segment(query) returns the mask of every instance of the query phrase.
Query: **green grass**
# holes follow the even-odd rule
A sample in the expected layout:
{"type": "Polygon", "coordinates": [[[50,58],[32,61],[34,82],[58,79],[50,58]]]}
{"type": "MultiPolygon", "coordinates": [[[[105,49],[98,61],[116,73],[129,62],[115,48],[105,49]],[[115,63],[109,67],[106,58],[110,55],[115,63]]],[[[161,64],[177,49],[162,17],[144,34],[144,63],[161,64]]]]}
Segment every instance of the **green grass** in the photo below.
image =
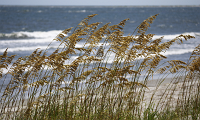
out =
{"type": "Polygon", "coordinates": [[[199,119],[200,108],[199,93],[200,51],[200,45],[195,48],[189,59],[188,64],[179,60],[173,60],[163,63],[164,67],[160,67],[160,61],[168,57],[161,54],[169,49],[172,44],[179,43],[195,37],[188,35],[180,35],[168,42],[162,43],[163,37],[153,40],[154,34],[146,34],[146,32],[157,15],[150,17],[142,22],[131,35],[123,36],[123,27],[128,19],[123,20],[119,24],[110,26],[109,23],[97,28],[102,23],[91,23],[89,22],[96,14],[89,16],[81,21],[76,28],[70,28],[65,30],[56,37],[53,41],[59,41],[60,45],[51,55],[47,56],[48,48],[44,51],[36,49],[31,55],[19,58],[17,61],[13,61],[14,56],[7,56],[7,49],[0,57],[0,79],[2,84],[0,90],[3,94],[0,99],[0,117],[3,119],[34,119],[41,120],[46,119],[57,120],[68,119],[81,120],[85,119],[90,120],[97,119],[122,120],[129,119],[137,120],[188,119],[199,119]],[[155,92],[147,103],[145,103],[145,93],[150,90],[147,86],[148,81],[152,79],[154,73],[161,73],[162,76],[155,92]],[[175,76],[157,101],[154,99],[159,89],[160,84],[164,81],[169,74],[174,74],[175,76]],[[177,87],[180,87],[180,93],[176,101],[170,99],[175,95],[177,87]],[[73,55],[78,55],[79,57],[66,64],[66,61],[69,61],[73,55]],[[85,40],[81,48],[76,47],[76,44],[85,40]],[[108,58],[114,55],[113,63],[108,63],[108,58]],[[11,76],[9,84],[4,84],[8,81],[7,76],[11,76]],[[2,71],[6,69],[9,71],[5,74],[2,71]],[[69,36],[65,36],[71,31],[72,32],[69,36]],[[181,86],[177,83],[183,83],[181,86]],[[7,67],[11,64],[11,68],[7,67]],[[178,84],[173,84],[175,82],[178,84]]]}

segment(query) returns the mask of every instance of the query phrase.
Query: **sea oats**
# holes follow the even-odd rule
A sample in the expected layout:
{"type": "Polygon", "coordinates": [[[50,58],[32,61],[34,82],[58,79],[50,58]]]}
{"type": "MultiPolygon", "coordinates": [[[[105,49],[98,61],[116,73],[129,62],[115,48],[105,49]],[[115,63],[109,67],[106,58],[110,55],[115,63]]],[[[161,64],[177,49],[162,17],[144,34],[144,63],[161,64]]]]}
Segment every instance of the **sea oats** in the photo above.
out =
{"type": "MultiPolygon", "coordinates": [[[[195,96],[199,96],[199,92],[197,86],[193,80],[199,80],[200,64],[200,48],[198,45],[193,52],[188,63],[178,60],[171,60],[161,64],[165,67],[159,67],[161,60],[168,58],[162,53],[167,51],[174,43],[182,44],[186,40],[190,39],[195,37],[188,35],[180,35],[169,41],[163,42],[164,36],[153,40],[154,34],[145,34],[158,14],[150,17],[143,21],[131,35],[124,36],[124,28],[128,18],[123,20],[118,24],[110,26],[110,23],[102,25],[102,22],[89,23],[92,18],[98,14],[94,14],[88,16],[81,21],[77,27],[72,27],[64,30],[55,37],[54,41],[61,42],[52,54],[45,50],[36,49],[31,55],[19,58],[13,62],[14,56],[7,56],[7,48],[0,58],[0,80],[5,81],[10,80],[3,90],[4,83],[1,88],[2,95],[0,100],[1,114],[2,118],[9,119],[98,119],[130,119],[130,115],[140,119],[144,119],[146,114],[150,115],[155,113],[147,113],[151,110],[160,110],[158,106],[165,106],[166,110],[172,106],[170,101],[175,93],[178,86],[179,80],[175,79],[176,85],[170,84],[163,94],[159,94],[160,100],[154,100],[154,96],[159,88],[164,79],[159,80],[155,91],[151,92],[152,88],[147,86],[149,81],[157,71],[163,75],[173,73],[180,73],[184,70],[186,75],[181,90],[183,91],[177,102],[186,104],[187,100],[191,99],[195,96]],[[143,105],[149,91],[153,94],[148,101],[147,108],[143,105]],[[3,69],[7,69],[9,71],[3,77],[3,69]],[[187,78],[191,78],[189,87],[187,78]],[[156,108],[150,106],[155,103],[156,108]],[[110,57],[113,61],[109,63],[110,57]],[[82,44],[82,46],[77,46],[77,44],[82,44]],[[170,93],[167,91],[170,87],[170,93]],[[135,31],[137,31],[135,36],[135,31]],[[165,97],[170,99],[165,99],[165,97]]],[[[196,101],[199,99],[194,99],[196,101]]]]}

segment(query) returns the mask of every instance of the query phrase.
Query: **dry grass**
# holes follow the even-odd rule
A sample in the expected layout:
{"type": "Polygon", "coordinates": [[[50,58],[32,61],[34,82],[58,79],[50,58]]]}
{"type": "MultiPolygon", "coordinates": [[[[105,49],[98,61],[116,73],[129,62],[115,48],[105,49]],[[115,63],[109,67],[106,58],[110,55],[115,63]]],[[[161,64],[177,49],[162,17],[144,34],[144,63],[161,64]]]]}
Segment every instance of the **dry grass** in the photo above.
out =
{"type": "MultiPolygon", "coordinates": [[[[15,56],[7,56],[7,49],[0,57],[0,79],[2,84],[0,90],[2,94],[0,101],[0,117],[3,119],[165,119],[198,118],[200,113],[199,90],[200,54],[200,46],[197,46],[189,59],[189,64],[178,60],[174,60],[166,62],[166,66],[161,68],[159,66],[160,61],[168,58],[160,53],[169,49],[172,44],[177,43],[181,44],[184,41],[195,37],[188,35],[181,35],[167,42],[162,43],[163,37],[153,40],[154,34],[146,34],[146,32],[157,15],[150,17],[142,22],[136,29],[132,35],[123,36],[123,28],[128,18],[115,25],[109,26],[109,23],[98,28],[100,22],[89,24],[89,21],[97,14],[93,14],[81,21],[76,28],[70,28],[65,30],[57,36],[54,40],[59,41],[60,45],[51,55],[47,56],[48,48],[44,51],[37,49],[30,55],[25,57],[20,58],[16,61],[12,61],[15,56]],[[159,84],[149,102],[144,106],[144,97],[147,90],[149,90],[147,83],[156,71],[162,74],[174,74],[178,75],[172,81],[179,84],[181,76],[182,86],[178,98],[175,102],[170,99],[174,94],[178,84],[169,84],[165,91],[161,94],[159,100],[153,100],[154,96],[158,90],[159,84]],[[83,42],[83,46],[78,48],[75,44],[83,42]],[[109,63],[110,56],[114,56],[112,63],[109,63]],[[75,60],[70,59],[75,55],[79,55],[75,60]],[[5,69],[9,70],[6,74],[2,74],[5,69]],[[70,36],[67,36],[71,30],[70,36]],[[7,65],[11,65],[10,69],[7,65]],[[143,79],[142,83],[139,79],[143,79]],[[143,76],[140,74],[146,74],[143,76]]],[[[160,85],[165,78],[159,80],[160,85]]]]}

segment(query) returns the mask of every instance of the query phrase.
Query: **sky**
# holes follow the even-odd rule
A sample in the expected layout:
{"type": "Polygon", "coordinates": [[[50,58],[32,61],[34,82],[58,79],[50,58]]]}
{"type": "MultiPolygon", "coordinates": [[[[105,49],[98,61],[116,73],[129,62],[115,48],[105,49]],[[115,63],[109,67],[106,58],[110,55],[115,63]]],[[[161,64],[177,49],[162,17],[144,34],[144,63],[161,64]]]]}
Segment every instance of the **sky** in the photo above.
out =
{"type": "Polygon", "coordinates": [[[73,5],[77,6],[82,5],[95,6],[93,5],[98,6],[96,5],[100,6],[104,5],[109,6],[127,6],[149,5],[200,5],[200,0],[0,0],[0,5],[56,5],[69,6],[73,5]]]}

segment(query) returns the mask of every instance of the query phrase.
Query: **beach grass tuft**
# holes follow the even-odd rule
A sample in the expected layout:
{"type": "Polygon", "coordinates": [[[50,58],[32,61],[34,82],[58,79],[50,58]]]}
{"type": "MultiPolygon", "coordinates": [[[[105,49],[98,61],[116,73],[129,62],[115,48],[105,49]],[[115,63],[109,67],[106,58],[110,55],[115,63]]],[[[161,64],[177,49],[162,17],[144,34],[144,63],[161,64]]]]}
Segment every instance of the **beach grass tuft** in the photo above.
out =
{"type": "Polygon", "coordinates": [[[37,119],[66,120],[98,119],[113,120],[117,119],[150,120],[156,119],[160,120],[183,119],[200,119],[200,78],[200,45],[197,46],[192,53],[187,63],[179,60],[171,60],[160,64],[162,60],[168,58],[162,54],[174,44],[181,44],[186,40],[195,38],[189,35],[180,35],[169,41],[165,42],[162,41],[164,37],[154,39],[154,34],[146,34],[147,30],[159,14],[150,17],[143,21],[131,34],[124,36],[123,28],[129,19],[122,20],[119,24],[113,25],[109,23],[103,25],[99,22],[93,23],[89,21],[98,14],[94,14],[88,16],[84,19],[74,28],[67,29],[58,34],[52,42],[57,41],[61,43],[54,52],[47,56],[49,46],[44,50],[37,49],[30,55],[21,57],[14,61],[15,55],[7,56],[7,48],[0,58],[0,83],[1,81],[0,91],[1,95],[0,100],[0,119],[24,119],[28,120],[37,119]],[[161,76],[157,81],[154,87],[147,86],[152,79],[155,73],[161,76]],[[171,73],[173,76],[168,83],[163,85],[164,82],[171,73]],[[77,46],[77,43],[81,43],[83,46],[77,46]]]}

